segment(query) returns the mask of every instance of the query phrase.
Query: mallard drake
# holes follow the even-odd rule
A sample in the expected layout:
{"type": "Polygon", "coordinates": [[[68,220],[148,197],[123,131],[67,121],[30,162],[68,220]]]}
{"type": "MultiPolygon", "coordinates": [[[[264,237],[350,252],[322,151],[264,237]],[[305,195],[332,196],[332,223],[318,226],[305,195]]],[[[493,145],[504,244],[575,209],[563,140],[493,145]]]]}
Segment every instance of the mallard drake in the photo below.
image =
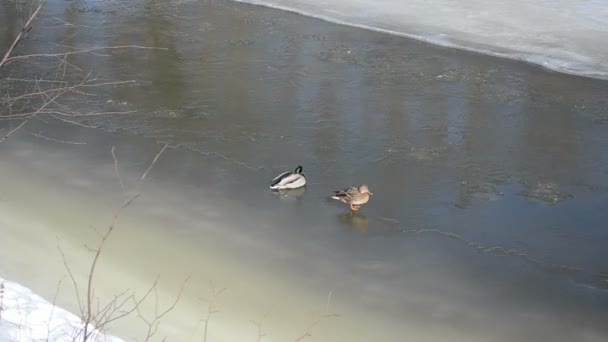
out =
{"type": "Polygon", "coordinates": [[[360,206],[368,202],[370,195],[374,195],[369,190],[368,185],[362,185],[358,187],[350,187],[343,190],[334,191],[332,198],[345,203],[349,204],[351,211],[358,211],[360,208],[360,206]]]}
{"type": "Polygon", "coordinates": [[[302,172],[304,167],[299,166],[292,172],[285,172],[279,175],[271,181],[270,189],[276,190],[289,189],[294,189],[302,187],[306,184],[306,180],[305,176],[302,172]]]}

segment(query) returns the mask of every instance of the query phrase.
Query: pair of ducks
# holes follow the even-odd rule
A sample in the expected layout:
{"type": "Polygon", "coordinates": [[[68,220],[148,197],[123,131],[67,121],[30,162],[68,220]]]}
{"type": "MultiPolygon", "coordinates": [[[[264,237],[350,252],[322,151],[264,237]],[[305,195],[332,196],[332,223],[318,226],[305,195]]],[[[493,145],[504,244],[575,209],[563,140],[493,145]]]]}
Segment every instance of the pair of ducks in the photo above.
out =
{"type": "MultiPolygon", "coordinates": [[[[374,195],[369,190],[366,184],[358,187],[351,187],[340,190],[336,190],[331,198],[347,204],[349,204],[351,211],[358,211],[362,205],[368,202],[370,195],[374,195]]],[[[270,188],[274,190],[295,189],[302,187],[306,185],[306,180],[305,176],[302,172],[303,170],[302,166],[298,166],[293,172],[284,172],[272,180],[270,188]]]]}

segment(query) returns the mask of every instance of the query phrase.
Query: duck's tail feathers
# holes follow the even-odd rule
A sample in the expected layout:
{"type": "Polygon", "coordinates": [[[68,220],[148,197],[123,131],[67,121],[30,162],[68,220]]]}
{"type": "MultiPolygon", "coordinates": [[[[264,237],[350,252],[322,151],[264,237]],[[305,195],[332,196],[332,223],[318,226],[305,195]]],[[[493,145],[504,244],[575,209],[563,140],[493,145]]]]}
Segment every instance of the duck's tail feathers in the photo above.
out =
{"type": "Polygon", "coordinates": [[[347,197],[346,193],[345,193],[342,191],[334,191],[334,195],[330,198],[343,202],[344,202],[346,197],[347,197]]]}
{"type": "Polygon", "coordinates": [[[271,181],[271,185],[270,186],[272,190],[274,188],[272,187],[278,188],[280,185],[281,181],[291,174],[291,172],[284,172],[276,177],[271,181]]]}

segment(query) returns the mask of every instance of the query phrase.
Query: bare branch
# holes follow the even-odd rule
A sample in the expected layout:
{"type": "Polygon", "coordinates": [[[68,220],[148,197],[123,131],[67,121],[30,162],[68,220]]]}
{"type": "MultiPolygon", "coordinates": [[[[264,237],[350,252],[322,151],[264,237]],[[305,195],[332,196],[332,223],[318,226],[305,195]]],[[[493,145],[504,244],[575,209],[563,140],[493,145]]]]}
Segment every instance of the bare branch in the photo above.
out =
{"type": "Polygon", "coordinates": [[[87,143],[85,142],[76,142],[72,141],[58,140],[53,138],[47,137],[39,133],[32,133],[30,132],[31,135],[48,141],[65,144],[82,145],[87,143]]]}
{"type": "Polygon", "coordinates": [[[155,164],[161,155],[169,145],[170,144],[165,144],[162,148],[157,154],[154,158],[152,162],[146,170],[142,175],[140,179],[140,181],[144,181],[147,175],[152,168],[155,164]]]}
{"type": "Polygon", "coordinates": [[[59,242],[59,238],[57,238],[57,247],[62,257],[63,262],[67,272],[68,272],[70,278],[74,287],[76,297],[79,308],[81,312],[81,318],[84,314],[84,307],[81,300],[80,296],[80,292],[77,281],[76,280],[72,272],[67,260],[66,256],[61,247],[59,242]]]}
{"type": "Polygon", "coordinates": [[[52,117],[57,120],[70,124],[86,128],[90,128],[94,129],[97,128],[96,126],[88,125],[64,118],[61,117],[53,114],[48,114],[52,117]]]}
{"type": "MultiPolygon", "coordinates": [[[[94,256],[88,274],[86,298],[86,307],[84,307],[82,317],[84,325],[82,335],[82,342],[86,342],[95,331],[90,329],[92,323],[98,331],[103,331],[104,327],[112,322],[127,316],[132,313],[139,310],[139,306],[146,300],[152,291],[156,291],[158,277],[150,288],[142,298],[137,300],[134,294],[126,296],[128,290],[117,296],[102,308],[97,304],[97,310],[93,307],[94,297],[94,290],[93,286],[95,271],[104,246],[106,242],[116,225],[121,212],[131,204],[141,194],[137,193],[129,198],[125,199],[122,205],[117,209],[109,226],[105,233],[101,235],[101,240],[96,250],[93,250],[94,256]],[[131,301],[135,302],[132,307],[126,307],[126,304],[131,301]]],[[[156,317],[149,326],[148,333],[153,335],[156,332],[160,319],[173,309],[181,296],[183,288],[179,291],[177,300],[167,309],[161,313],[157,313],[156,317]]],[[[142,176],[140,180],[144,180],[168,145],[167,143],[156,155],[142,176]]],[[[113,158],[115,171],[119,177],[118,168],[118,159],[116,158],[115,147],[112,147],[111,153],[113,158]]],[[[124,185],[121,180],[121,186],[124,191],[124,185]]]]}
{"type": "Polygon", "coordinates": [[[7,139],[8,137],[28,123],[34,116],[34,115],[29,116],[29,117],[22,121],[22,123],[17,126],[13,129],[8,132],[4,137],[0,139],[0,143],[1,143],[7,139]]]}
{"type": "Polygon", "coordinates": [[[217,308],[215,306],[217,299],[227,288],[223,288],[216,292],[215,286],[211,282],[211,293],[209,299],[205,300],[208,302],[207,313],[206,318],[201,320],[204,324],[203,337],[203,342],[207,341],[209,321],[210,321],[212,315],[218,312],[217,308]]]}
{"type": "Polygon", "coordinates": [[[187,278],[182,285],[174,301],[166,309],[159,313],[158,304],[158,297],[157,290],[158,289],[154,288],[155,300],[155,306],[154,317],[150,320],[146,319],[139,307],[139,305],[135,306],[139,317],[148,327],[146,335],[144,342],[148,342],[156,333],[161,319],[175,308],[181,297],[183,290],[189,279],[187,278]]]}
{"type": "Polygon", "coordinates": [[[324,319],[335,317],[339,315],[330,313],[329,309],[332,297],[333,297],[333,289],[328,294],[326,302],[325,313],[316,317],[308,327],[305,333],[296,338],[293,342],[298,342],[303,340],[308,337],[312,337],[312,330],[324,319]]]}
{"type": "MultiPolygon", "coordinates": [[[[17,131],[28,123],[31,119],[35,117],[42,111],[51,103],[52,103],[58,98],[66,92],[67,92],[67,90],[64,90],[60,91],[52,97],[50,97],[48,101],[46,100],[45,100],[43,105],[40,107],[28,117],[19,125],[15,128],[10,131],[1,139],[0,138],[0,143],[1,143],[7,139],[10,135],[17,131]]],[[[45,94],[41,94],[41,96],[45,97],[45,94]]],[[[36,86],[37,86],[39,90],[39,86],[38,83],[36,86]]]]}
{"type": "Polygon", "coordinates": [[[71,23],[65,21],[57,17],[52,17],[57,21],[62,23],[66,26],[75,27],[81,27],[90,29],[94,29],[93,27],[82,25],[75,25],[71,23]]]}
{"type": "Polygon", "coordinates": [[[17,36],[0,62],[0,70],[10,60],[10,56],[12,52],[17,45],[23,38],[27,32],[31,29],[31,25],[33,21],[36,17],[42,8],[46,1],[47,0],[40,0],[39,5],[27,21],[20,32],[17,36]]]}
{"type": "Polygon", "coordinates": [[[112,146],[111,153],[113,158],[114,164],[114,168],[115,174],[117,177],[119,181],[123,195],[127,194],[126,193],[126,188],[125,188],[123,180],[120,174],[118,164],[118,160],[115,153],[115,146],[112,146]]]}
{"type": "Polygon", "coordinates": [[[270,309],[269,311],[265,313],[262,317],[259,322],[257,321],[250,320],[250,322],[256,326],[257,330],[257,337],[256,342],[261,342],[261,341],[264,337],[268,335],[269,334],[263,333],[262,328],[263,323],[270,313],[270,309]]]}
{"type": "Polygon", "coordinates": [[[46,323],[47,328],[47,332],[46,337],[47,335],[46,342],[47,342],[51,333],[54,329],[50,329],[50,324],[52,321],[54,313],[54,311],[56,307],[56,301],[61,287],[62,281],[63,280],[59,280],[57,285],[55,294],[54,294],[52,302],[52,306],[51,311],[49,315],[49,317],[46,323]]]}
{"type": "MultiPolygon", "coordinates": [[[[35,97],[39,95],[56,92],[64,90],[68,90],[82,95],[92,96],[92,95],[79,90],[79,88],[87,88],[107,86],[113,86],[131,83],[136,82],[132,80],[124,81],[107,82],[91,83],[96,80],[87,80],[83,82],[69,86],[61,86],[57,88],[53,88],[37,92],[32,92],[24,94],[19,96],[6,98],[0,101],[0,103],[6,103],[8,102],[15,103],[18,101],[35,97]]],[[[64,81],[47,81],[48,82],[60,82],[64,84],[68,83],[64,81]]]]}
{"type": "Polygon", "coordinates": [[[67,81],[49,80],[43,79],[39,79],[35,80],[29,79],[20,78],[6,77],[1,80],[1,81],[8,82],[22,82],[31,83],[35,82],[42,83],[54,83],[58,82],[63,83],[68,83],[67,81]]]}
{"type": "Polygon", "coordinates": [[[79,49],[62,53],[38,54],[32,54],[17,56],[9,57],[4,60],[4,65],[8,64],[13,61],[18,60],[34,58],[42,58],[61,57],[73,55],[77,54],[88,53],[96,51],[108,50],[123,49],[139,49],[162,50],[168,50],[168,48],[158,47],[150,47],[134,45],[125,45],[121,46],[111,46],[95,47],[79,49]]]}

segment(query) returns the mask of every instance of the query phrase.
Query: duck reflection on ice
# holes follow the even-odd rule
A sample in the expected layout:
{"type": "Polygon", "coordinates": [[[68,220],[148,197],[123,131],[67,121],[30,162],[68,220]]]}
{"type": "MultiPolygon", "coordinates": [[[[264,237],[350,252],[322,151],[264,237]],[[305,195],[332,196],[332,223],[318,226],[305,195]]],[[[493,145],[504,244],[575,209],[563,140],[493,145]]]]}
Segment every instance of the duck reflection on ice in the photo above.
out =
{"type": "Polygon", "coordinates": [[[282,200],[290,200],[297,199],[301,198],[304,194],[306,190],[306,186],[305,186],[295,189],[288,189],[276,190],[272,191],[273,194],[277,196],[282,200]]]}
{"type": "Polygon", "coordinates": [[[347,226],[354,231],[361,233],[372,234],[391,234],[398,233],[402,231],[398,224],[397,225],[389,222],[383,219],[369,218],[364,215],[357,212],[351,212],[338,214],[336,216],[338,223],[347,226]]]}
{"type": "Polygon", "coordinates": [[[356,212],[352,212],[347,213],[337,214],[337,219],[339,223],[350,226],[353,229],[358,232],[365,233],[369,232],[369,222],[368,218],[364,215],[356,212]]]}

